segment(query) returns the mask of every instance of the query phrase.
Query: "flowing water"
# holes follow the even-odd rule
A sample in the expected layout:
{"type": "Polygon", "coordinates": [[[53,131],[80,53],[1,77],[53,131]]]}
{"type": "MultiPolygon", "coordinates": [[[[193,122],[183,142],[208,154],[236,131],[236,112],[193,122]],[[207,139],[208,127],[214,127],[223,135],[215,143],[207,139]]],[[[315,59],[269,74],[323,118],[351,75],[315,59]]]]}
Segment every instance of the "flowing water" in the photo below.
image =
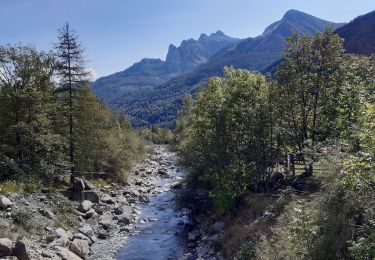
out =
{"type": "Polygon", "coordinates": [[[175,166],[173,160],[173,154],[164,149],[161,155],[162,159],[169,162],[166,167],[168,175],[156,183],[158,194],[152,196],[149,203],[143,204],[140,207],[141,214],[140,217],[141,221],[135,229],[134,235],[129,238],[128,244],[121,249],[117,256],[117,260],[155,260],[178,259],[184,255],[184,250],[186,243],[186,236],[184,233],[184,223],[188,221],[186,212],[178,212],[176,209],[175,194],[172,189],[173,186],[184,177],[184,171],[175,166]]]}

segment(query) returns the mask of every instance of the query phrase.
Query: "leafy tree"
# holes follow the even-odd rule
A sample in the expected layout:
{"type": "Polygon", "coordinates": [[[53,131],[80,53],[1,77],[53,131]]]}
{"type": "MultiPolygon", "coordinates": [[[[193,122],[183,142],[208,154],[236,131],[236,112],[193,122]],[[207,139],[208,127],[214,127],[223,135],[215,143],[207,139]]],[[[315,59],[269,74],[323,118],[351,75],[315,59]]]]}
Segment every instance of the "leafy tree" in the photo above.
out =
{"type": "Polygon", "coordinates": [[[278,70],[277,77],[280,103],[277,107],[282,121],[285,135],[292,145],[302,149],[306,141],[310,139],[315,144],[319,141],[332,137],[337,137],[336,123],[339,113],[338,109],[340,101],[341,87],[344,78],[341,66],[343,62],[343,44],[342,39],[332,33],[331,29],[327,29],[324,33],[317,33],[314,37],[307,35],[301,37],[297,33],[287,39],[288,45],[285,54],[285,61],[280,66],[278,70]]]}
{"type": "Polygon", "coordinates": [[[30,47],[14,46],[0,47],[0,76],[1,124],[0,122],[1,153],[10,158],[15,159],[20,169],[30,172],[31,170],[40,172],[45,174],[53,172],[54,166],[63,161],[63,157],[61,153],[63,138],[55,132],[55,125],[57,113],[55,105],[55,97],[52,79],[53,69],[53,60],[51,56],[44,53],[40,53],[30,47]]]}

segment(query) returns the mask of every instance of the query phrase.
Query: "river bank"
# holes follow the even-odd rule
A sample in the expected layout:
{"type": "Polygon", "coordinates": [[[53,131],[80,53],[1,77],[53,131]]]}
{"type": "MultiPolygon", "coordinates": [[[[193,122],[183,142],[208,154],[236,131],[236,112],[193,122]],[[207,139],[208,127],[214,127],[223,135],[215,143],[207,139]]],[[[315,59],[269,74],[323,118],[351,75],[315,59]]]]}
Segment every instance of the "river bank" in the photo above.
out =
{"type": "MultiPolygon", "coordinates": [[[[175,166],[174,154],[169,152],[165,146],[155,146],[150,153],[146,154],[144,160],[138,163],[129,175],[128,184],[124,186],[113,183],[101,186],[96,186],[88,182],[77,179],[75,185],[79,189],[85,190],[90,196],[82,202],[69,201],[61,192],[45,189],[40,192],[28,193],[8,193],[1,197],[3,204],[0,213],[0,236],[5,241],[0,241],[0,257],[11,257],[15,255],[16,241],[24,245],[25,259],[103,259],[115,259],[120,248],[126,245],[130,237],[136,237],[145,226],[155,225],[158,220],[157,216],[153,218],[147,215],[147,207],[153,207],[164,214],[163,222],[173,216],[178,227],[183,227],[186,212],[175,212],[174,194],[170,189],[182,187],[179,183],[183,177],[183,171],[175,166]],[[155,199],[165,205],[164,209],[154,201],[155,199]]],[[[177,245],[181,250],[180,257],[184,252],[184,242],[177,245]]],[[[180,230],[179,238],[184,239],[183,229],[180,230]]],[[[169,240],[175,238],[166,236],[165,239],[169,240]]],[[[178,235],[171,232],[172,236],[178,235]]],[[[159,228],[159,232],[165,232],[159,228]]]]}

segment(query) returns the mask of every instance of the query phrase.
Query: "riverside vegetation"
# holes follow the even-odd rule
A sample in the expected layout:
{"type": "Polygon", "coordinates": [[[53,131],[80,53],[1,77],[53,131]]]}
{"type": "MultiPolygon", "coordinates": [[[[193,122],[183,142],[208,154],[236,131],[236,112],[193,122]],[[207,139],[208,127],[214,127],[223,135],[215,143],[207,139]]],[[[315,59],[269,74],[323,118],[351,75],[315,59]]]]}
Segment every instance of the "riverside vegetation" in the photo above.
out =
{"type": "Polygon", "coordinates": [[[178,149],[182,162],[191,169],[187,181],[190,190],[181,199],[189,204],[199,222],[209,230],[219,223],[228,225],[220,234],[219,245],[228,258],[239,259],[375,259],[374,239],[375,233],[374,195],[375,187],[374,171],[375,167],[375,109],[374,96],[375,58],[345,54],[342,39],[328,29],[323,33],[318,33],[314,36],[302,36],[295,34],[287,40],[288,46],[285,51],[284,60],[279,66],[275,75],[266,76],[244,70],[226,68],[224,77],[211,79],[203,92],[199,93],[194,103],[187,97],[180,121],[177,125],[176,138],[179,142],[178,149]],[[287,163],[287,153],[296,152],[303,154],[305,168],[292,170],[287,163]]]}

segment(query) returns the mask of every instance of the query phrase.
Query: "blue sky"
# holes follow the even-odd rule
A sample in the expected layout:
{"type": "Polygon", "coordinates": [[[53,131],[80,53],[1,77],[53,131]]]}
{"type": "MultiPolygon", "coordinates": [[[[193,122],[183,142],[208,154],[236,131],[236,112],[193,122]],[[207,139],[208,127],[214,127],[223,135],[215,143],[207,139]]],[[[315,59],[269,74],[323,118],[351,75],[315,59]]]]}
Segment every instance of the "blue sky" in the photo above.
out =
{"type": "Polygon", "coordinates": [[[57,29],[67,21],[78,33],[81,41],[86,49],[86,55],[89,61],[88,66],[96,71],[98,75],[103,76],[125,69],[135,62],[145,57],[159,58],[164,59],[170,43],[177,45],[184,39],[193,38],[198,38],[201,33],[207,34],[220,30],[231,36],[244,38],[261,34],[266,26],[282,17],[285,12],[290,9],[296,9],[316,16],[320,18],[336,22],[347,22],[359,15],[375,10],[375,0],[369,0],[223,0],[0,0],[0,45],[11,43],[30,44],[41,50],[49,50],[56,39],[57,29]]]}

